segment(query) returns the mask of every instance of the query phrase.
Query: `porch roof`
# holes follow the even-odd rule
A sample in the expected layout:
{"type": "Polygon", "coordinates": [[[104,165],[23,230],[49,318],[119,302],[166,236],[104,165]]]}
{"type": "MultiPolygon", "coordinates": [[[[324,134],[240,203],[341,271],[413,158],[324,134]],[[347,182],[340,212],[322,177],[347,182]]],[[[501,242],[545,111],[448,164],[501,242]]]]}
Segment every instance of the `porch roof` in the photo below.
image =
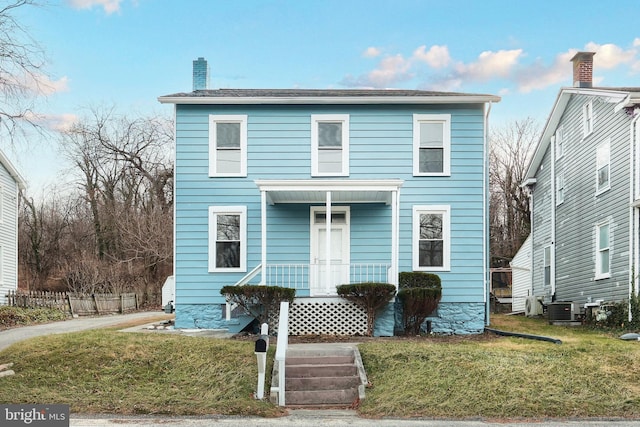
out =
{"type": "Polygon", "coordinates": [[[310,180],[254,180],[260,191],[266,191],[268,204],[287,203],[326,203],[326,192],[331,192],[332,203],[383,203],[389,205],[392,201],[392,193],[399,190],[404,180],[396,179],[374,180],[355,180],[341,179],[331,180],[325,179],[319,180],[314,179],[310,180]]]}

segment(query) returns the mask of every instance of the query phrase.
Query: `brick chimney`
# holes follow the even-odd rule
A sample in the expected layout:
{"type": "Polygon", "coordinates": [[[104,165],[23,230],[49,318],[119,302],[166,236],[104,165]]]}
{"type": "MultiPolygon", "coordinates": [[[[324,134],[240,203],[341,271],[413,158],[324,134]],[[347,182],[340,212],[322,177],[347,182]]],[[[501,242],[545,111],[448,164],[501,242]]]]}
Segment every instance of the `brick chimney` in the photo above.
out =
{"type": "Polygon", "coordinates": [[[592,88],[593,68],[593,57],[596,52],[577,52],[571,60],[573,63],[573,87],[592,88]]]}
{"type": "Polygon", "coordinates": [[[193,61],[193,91],[202,90],[208,89],[209,85],[209,69],[207,61],[203,57],[199,57],[198,59],[193,61]]]}

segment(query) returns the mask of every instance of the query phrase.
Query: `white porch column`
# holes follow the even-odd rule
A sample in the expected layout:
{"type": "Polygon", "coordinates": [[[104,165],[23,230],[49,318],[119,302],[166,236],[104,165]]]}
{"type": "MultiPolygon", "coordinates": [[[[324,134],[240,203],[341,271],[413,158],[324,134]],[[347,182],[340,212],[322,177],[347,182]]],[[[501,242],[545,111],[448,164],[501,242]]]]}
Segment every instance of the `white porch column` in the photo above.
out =
{"type": "Polygon", "coordinates": [[[265,286],[265,275],[267,259],[267,210],[266,195],[266,191],[262,190],[261,193],[261,262],[262,268],[260,284],[265,286]]]}
{"type": "Polygon", "coordinates": [[[399,191],[392,191],[392,221],[391,264],[390,273],[391,277],[390,283],[398,286],[398,281],[399,265],[398,267],[399,257],[398,251],[399,247],[399,191]]]}
{"type": "Polygon", "coordinates": [[[332,195],[331,191],[327,191],[326,196],[326,231],[325,242],[326,246],[325,251],[325,261],[326,265],[325,284],[325,293],[328,293],[331,286],[331,237],[332,211],[331,213],[332,205],[332,195]]]}

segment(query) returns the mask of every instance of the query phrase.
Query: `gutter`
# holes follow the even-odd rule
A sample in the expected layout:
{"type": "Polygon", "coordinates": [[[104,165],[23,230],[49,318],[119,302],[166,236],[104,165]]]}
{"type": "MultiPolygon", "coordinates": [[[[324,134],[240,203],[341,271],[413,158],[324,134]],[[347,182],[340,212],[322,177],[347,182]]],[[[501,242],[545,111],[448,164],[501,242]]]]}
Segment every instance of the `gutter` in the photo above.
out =
{"type": "Polygon", "coordinates": [[[324,104],[457,104],[471,104],[499,102],[501,98],[497,96],[487,95],[470,95],[466,96],[351,96],[347,97],[343,96],[288,96],[240,97],[182,96],[162,96],[157,98],[160,103],[177,104],[236,105],[285,104],[307,104],[311,105],[324,104]]]}

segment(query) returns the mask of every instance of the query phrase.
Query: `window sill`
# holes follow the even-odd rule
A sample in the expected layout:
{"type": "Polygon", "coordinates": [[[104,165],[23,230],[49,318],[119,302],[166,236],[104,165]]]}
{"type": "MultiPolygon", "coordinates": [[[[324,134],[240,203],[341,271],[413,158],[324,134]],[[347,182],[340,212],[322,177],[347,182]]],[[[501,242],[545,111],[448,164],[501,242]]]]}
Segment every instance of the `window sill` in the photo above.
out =
{"type": "Polygon", "coordinates": [[[606,273],[608,274],[598,275],[594,277],[594,281],[602,280],[604,279],[608,279],[612,276],[611,275],[610,273],[606,273]]]}
{"type": "Polygon", "coordinates": [[[609,187],[604,188],[596,191],[595,195],[596,197],[601,195],[607,192],[611,189],[610,185],[609,187]]]}

